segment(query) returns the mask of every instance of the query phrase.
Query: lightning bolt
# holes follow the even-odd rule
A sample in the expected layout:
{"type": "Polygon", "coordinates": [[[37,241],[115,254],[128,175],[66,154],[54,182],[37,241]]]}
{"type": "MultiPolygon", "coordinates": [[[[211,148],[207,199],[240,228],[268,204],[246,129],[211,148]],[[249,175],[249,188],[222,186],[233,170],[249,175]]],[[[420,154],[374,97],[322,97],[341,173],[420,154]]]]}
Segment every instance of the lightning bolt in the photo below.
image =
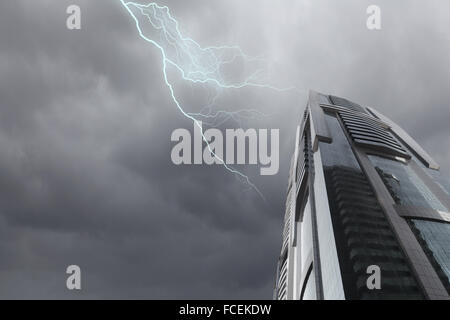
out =
{"type": "Polygon", "coordinates": [[[202,121],[209,125],[217,126],[230,119],[236,120],[244,118],[252,118],[265,115],[253,109],[243,110],[232,112],[222,110],[218,111],[213,111],[219,91],[226,89],[241,89],[246,87],[267,88],[279,91],[291,90],[293,88],[278,88],[257,81],[263,70],[258,69],[248,76],[240,80],[227,79],[223,72],[223,68],[239,60],[249,63],[264,61],[262,57],[251,57],[247,55],[237,46],[219,46],[201,47],[197,42],[190,38],[182,35],[177,20],[173,18],[168,7],[159,5],[153,2],[145,5],[138,3],[119,0],[134,20],[139,36],[147,42],[159,49],[162,59],[163,79],[170,92],[172,100],[180,112],[194,123],[200,130],[203,139],[212,155],[222,164],[225,169],[242,179],[264,199],[263,195],[260,191],[250,180],[248,176],[226,164],[224,160],[214,153],[207,138],[205,137],[202,126],[202,121]],[[194,84],[202,84],[214,87],[216,94],[209,105],[205,107],[198,113],[187,112],[176,96],[174,86],[167,75],[169,66],[178,71],[184,81],[194,84]],[[152,32],[152,37],[145,35],[152,32]],[[137,16],[139,15],[144,23],[137,16]]]}

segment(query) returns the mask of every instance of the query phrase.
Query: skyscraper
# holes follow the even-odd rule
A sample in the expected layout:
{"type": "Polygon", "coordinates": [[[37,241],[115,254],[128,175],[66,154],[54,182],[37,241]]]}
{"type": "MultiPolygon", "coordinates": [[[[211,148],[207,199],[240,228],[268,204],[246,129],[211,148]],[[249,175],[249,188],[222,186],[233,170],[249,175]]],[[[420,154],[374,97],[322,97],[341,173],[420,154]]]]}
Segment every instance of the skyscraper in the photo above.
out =
{"type": "Polygon", "coordinates": [[[438,164],[400,127],[371,107],[363,106],[343,98],[310,92],[309,100],[300,125],[297,129],[295,151],[291,161],[290,176],[288,185],[282,247],[278,265],[275,299],[450,299],[450,183],[441,176],[438,164]],[[376,279],[380,279],[380,286],[367,285],[376,279]]]}

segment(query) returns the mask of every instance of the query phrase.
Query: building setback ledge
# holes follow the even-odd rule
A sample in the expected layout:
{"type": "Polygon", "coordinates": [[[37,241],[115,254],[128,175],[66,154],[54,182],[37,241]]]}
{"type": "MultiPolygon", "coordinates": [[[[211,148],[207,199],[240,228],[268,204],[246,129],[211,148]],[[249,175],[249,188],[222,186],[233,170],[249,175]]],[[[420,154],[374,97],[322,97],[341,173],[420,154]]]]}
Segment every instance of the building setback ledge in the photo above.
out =
{"type": "Polygon", "coordinates": [[[435,210],[431,208],[418,207],[412,206],[394,205],[395,209],[400,216],[405,218],[420,219],[431,220],[435,221],[440,222],[450,223],[450,213],[441,211],[435,210]]]}

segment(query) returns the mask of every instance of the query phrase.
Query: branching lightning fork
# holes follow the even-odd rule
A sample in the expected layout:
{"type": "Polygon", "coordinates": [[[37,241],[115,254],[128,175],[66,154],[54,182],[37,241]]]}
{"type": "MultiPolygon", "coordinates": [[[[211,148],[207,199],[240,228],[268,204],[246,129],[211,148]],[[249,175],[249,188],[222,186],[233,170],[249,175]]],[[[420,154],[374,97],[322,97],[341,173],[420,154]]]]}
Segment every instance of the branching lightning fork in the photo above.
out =
{"type": "Polygon", "coordinates": [[[153,2],[144,5],[139,3],[120,0],[135,22],[140,37],[160,50],[162,59],[163,75],[164,80],[170,92],[173,101],[181,113],[187,118],[191,120],[200,128],[203,139],[212,155],[230,172],[235,174],[238,178],[242,179],[263,198],[262,194],[246,175],[226,164],[224,160],[214,153],[210,146],[209,142],[204,135],[201,123],[205,119],[209,125],[217,125],[228,119],[236,119],[242,117],[252,118],[263,114],[256,110],[224,111],[213,111],[212,109],[217,97],[217,90],[230,89],[238,89],[249,87],[268,88],[279,91],[290,90],[291,88],[284,89],[271,86],[257,81],[258,77],[263,71],[258,69],[243,80],[227,80],[223,73],[224,66],[228,65],[239,59],[247,63],[262,61],[261,57],[248,57],[238,46],[212,46],[203,48],[193,39],[183,36],[180,30],[178,22],[171,14],[168,7],[159,5],[153,2]],[[198,113],[188,113],[175,95],[174,85],[169,81],[168,72],[169,67],[175,68],[184,80],[193,84],[203,84],[208,85],[216,89],[216,95],[209,105],[198,113]],[[151,29],[152,37],[147,35],[147,26],[151,29]]]}

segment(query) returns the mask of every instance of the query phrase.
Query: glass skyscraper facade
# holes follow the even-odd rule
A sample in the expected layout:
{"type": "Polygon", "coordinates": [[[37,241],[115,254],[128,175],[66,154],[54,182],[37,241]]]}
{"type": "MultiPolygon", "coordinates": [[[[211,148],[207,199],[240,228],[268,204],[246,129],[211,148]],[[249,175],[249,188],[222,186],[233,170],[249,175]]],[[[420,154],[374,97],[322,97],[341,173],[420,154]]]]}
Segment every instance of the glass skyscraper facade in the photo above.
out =
{"type": "Polygon", "coordinates": [[[278,263],[274,298],[295,300],[328,299],[450,299],[450,183],[439,173],[439,165],[399,126],[373,108],[363,106],[343,98],[310,92],[308,104],[297,129],[295,150],[292,157],[288,187],[281,254],[278,263]],[[379,276],[381,286],[374,288],[367,283],[379,276]],[[379,269],[379,273],[373,274],[374,266],[379,269]]]}

